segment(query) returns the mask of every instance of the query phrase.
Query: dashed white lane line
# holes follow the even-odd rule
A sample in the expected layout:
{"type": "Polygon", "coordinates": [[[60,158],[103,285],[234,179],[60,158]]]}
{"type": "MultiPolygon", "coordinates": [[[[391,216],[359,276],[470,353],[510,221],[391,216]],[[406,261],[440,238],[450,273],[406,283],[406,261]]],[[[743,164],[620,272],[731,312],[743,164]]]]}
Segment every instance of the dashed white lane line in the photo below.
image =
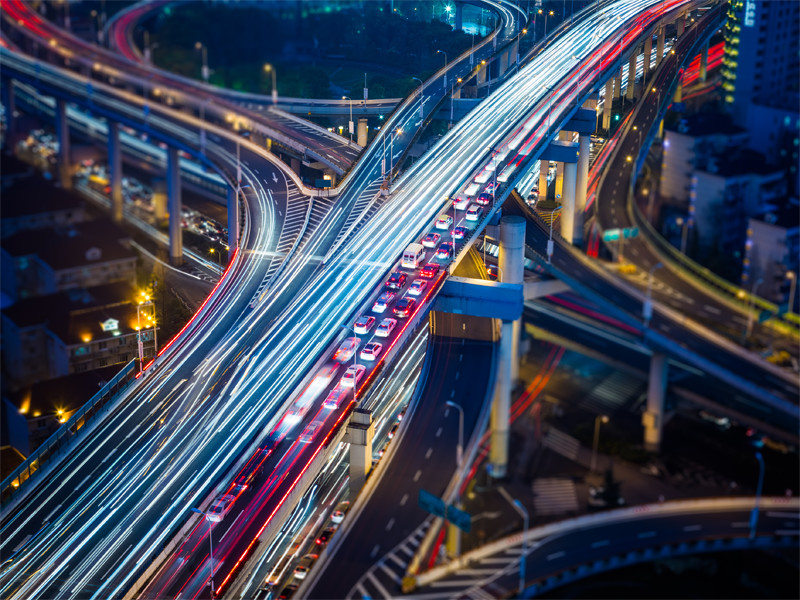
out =
{"type": "Polygon", "coordinates": [[[656,536],[656,532],[654,531],[650,531],[646,532],[638,533],[637,537],[638,539],[642,539],[654,537],[656,536]]]}
{"type": "Polygon", "coordinates": [[[436,433],[436,436],[437,438],[441,436],[442,430],[443,430],[442,427],[439,427],[436,433]]]}
{"type": "Polygon", "coordinates": [[[84,479],[73,489],[78,490],[83,486],[83,484],[91,478],[91,474],[90,476],[88,476],[84,479]]]}
{"type": "Polygon", "coordinates": [[[429,448],[426,453],[425,455],[425,459],[429,459],[432,453],[432,448],[429,448]]]}
{"type": "Polygon", "coordinates": [[[395,522],[395,518],[391,518],[387,524],[386,529],[386,531],[390,531],[393,526],[395,522]]]}
{"type": "Polygon", "coordinates": [[[696,524],[698,525],[694,525],[684,526],[683,529],[684,532],[698,531],[702,529],[702,525],[696,524]]]}
{"type": "Polygon", "coordinates": [[[607,546],[610,544],[610,540],[603,540],[592,543],[591,546],[593,548],[598,548],[602,547],[607,546]]]}
{"type": "Polygon", "coordinates": [[[455,389],[451,390],[451,392],[450,397],[453,398],[455,397],[455,389]]]}
{"type": "Polygon", "coordinates": [[[400,505],[403,506],[404,506],[408,499],[408,495],[407,493],[403,495],[400,501],[400,505]]]}
{"type": "Polygon", "coordinates": [[[370,554],[370,557],[373,558],[376,556],[380,548],[380,547],[377,543],[373,548],[370,554]]]}
{"type": "Polygon", "coordinates": [[[415,482],[418,481],[421,475],[421,470],[418,470],[415,474],[413,478],[414,483],[415,482]]]}
{"type": "Polygon", "coordinates": [[[564,551],[560,551],[555,553],[550,554],[546,557],[548,561],[557,559],[565,555],[567,553],[564,551]]]}
{"type": "Polygon", "coordinates": [[[394,562],[399,568],[404,569],[406,568],[407,564],[407,563],[402,561],[396,554],[392,553],[388,554],[388,559],[394,562]]]}
{"type": "Polygon", "coordinates": [[[730,527],[737,528],[741,528],[750,527],[750,523],[748,522],[732,522],[730,527]]]}

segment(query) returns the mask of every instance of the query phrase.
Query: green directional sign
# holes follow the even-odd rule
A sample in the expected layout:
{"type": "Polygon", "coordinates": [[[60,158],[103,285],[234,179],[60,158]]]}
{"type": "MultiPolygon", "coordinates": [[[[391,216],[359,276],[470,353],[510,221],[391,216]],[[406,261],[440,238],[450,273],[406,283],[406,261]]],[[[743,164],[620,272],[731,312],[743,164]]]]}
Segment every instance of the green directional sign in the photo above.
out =
{"type": "Polygon", "coordinates": [[[440,498],[420,488],[418,498],[418,503],[421,508],[434,515],[440,517],[445,518],[446,514],[446,506],[444,501],[440,498]]]}
{"type": "Polygon", "coordinates": [[[471,529],[471,515],[468,513],[452,505],[447,505],[447,520],[455,525],[465,533],[470,533],[471,529]]]}
{"type": "Polygon", "coordinates": [[[638,236],[639,232],[639,228],[637,227],[633,227],[631,228],[624,228],[622,231],[625,238],[633,238],[638,236]]]}
{"type": "Polygon", "coordinates": [[[621,236],[621,229],[609,229],[604,231],[602,235],[604,241],[608,242],[609,241],[614,241],[618,240],[621,236]]]}

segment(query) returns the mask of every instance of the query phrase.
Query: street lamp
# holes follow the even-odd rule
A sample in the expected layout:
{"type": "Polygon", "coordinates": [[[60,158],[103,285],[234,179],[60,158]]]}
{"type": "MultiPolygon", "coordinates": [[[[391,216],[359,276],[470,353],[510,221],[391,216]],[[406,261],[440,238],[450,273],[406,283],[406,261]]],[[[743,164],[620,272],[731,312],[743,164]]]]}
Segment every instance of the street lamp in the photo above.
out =
{"type": "Polygon", "coordinates": [[[753,321],[753,313],[755,302],[756,293],[758,288],[764,279],[760,278],[752,285],[748,308],[748,317],[745,332],[745,336],[742,341],[743,346],[748,338],[752,335],[753,321]]]}
{"type": "Polygon", "coordinates": [[[145,317],[148,322],[145,329],[152,327],[154,340],[154,359],[157,354],[157,345],[155,313],[155,305],[150,299],[149,295],[142,291],[137,302],[137,341],[140,364],[140,373],[143,369],[144,353],[142,334],[141,313],[142,306],[152,306],[152,314],[145,313],[145,317]]]}
{"type": "Polygon", "coordinates": [[[352,113],[352,99],[347,96],[342,96],[342,100],[349,100],[350,119],[349,123],[350,143],[352,144],[352,140],[354,129],[354,125],[352,113]]]}
{"type": "Polygon", "coordinates": [[[654,277],[654,272],[659,268],[663,267],[663,263],[659,262],[652,266],[648,273],[648,284],[646,301],[643,306],[643,310],[644,326],[645,328],[649,327],[650,320],[652,316],[652,288],[654,277]]]}
{"type": "Polygon", "coordinates": [[[201,51],[202,64],[201,69],[201,76],[204,82],[208,84],[210,72],[208,65],[207,56],[207,46],[198,41],[195,44],[195,49],[201,51]]]}
{"type": "Polygon", "coordinates": [[[448,64],[446,51],[438,50],[436,52],[444,55],[444,64],[445,70],[443,84],[443,89],[445,89],[446,91],[447,79],[447,74],[446,69],[448,64]]]}
{"type": "Polygon", "coordinates": [[[605,424],[609,422],[609,417],[605,415],[598,415],[595,419],[593,447],[590,468],[591,472],[596,472],[596,466],[599,441],[600,423],[605,424]]]}
{"type": "Polygon", "coordinates": [[[212,522],[207,513],[199,509],[192,507],[190,510],[193,512],[203,515],[205,519],[209,522],[208,530],[210,549],[210,572],[211,595],[213,599],[214,593],[214,579],[213,556],[212,528],[212,522]]]}
{"type": "Polygon", "coordinates": [[[759,464],[759,473],[754,507],[751,513],[750,526],[750,534],[749,538],[752,540],[755,538],[759,514],[759,506],[762,493],[765,465],[762,454],[756,451],[755,456],[759,464]]]}
{"type": "Polygon", "coordinates": [[[511,498],[507,493],[503,493],[504,497],[508,500],[517,513],[523,518],[523,526],[522,551],[520,554],[519,579],[519,586],[518,597],[522,597],[522,593],[525,587],[525,565],[527,557],[527,536],[529,524],[529,513],[519,500],[511,498]]]}
{"type": "Polygon", "coordinates": [[[796,288],[797,278],[797,274],[793,271],[788,271],[785,277],[790,280],[790,288],[788,302],[788,307],[787,312],[793,312],[793,307],[796,288]]]}
{"type": "Polygon", "coordinates": [[[464,410],[460,405],[452,401],[448,400],[445,405],[455,408],[459,411],[459,433],[457,449],[457,465],[458,469],[461,469],[463,465],[463,440],[464,418],[464,410]]]}
{"type": "MultiPolygon", "coordinates": [[[[545,20],[544,37],[546,40],[547,36],[547,17],[549,16],[553,16],[555,11],[551,10],[549,12],[545,14],[545,20]]],[[[541,8],[539,12],[541,13],[541,8]]]]}
{"type": "Polygon", "coordinates": [[[212,246],[209,250],[209,253],[213,256],[216,254],[217,259],[218,267],[221,268],[221,264],[220,253],[216,253],[214,248],[212,246]]]}
{"type": "MultiPolygon", "coordinates": [[[[273,106],[277,104],[277,97],[276,74],[276,70],[272,64],[266,63],[263,68],[266,73],[271,73],[272,77],[272,89],[271,93],[273,106]]],[[[351,119],[352,121],[352,114],[351,119]]]]}
{"type": "Polygon", "coordinates": [[[420,82],[421,86],[420,93],[420,119],[424,118],[424,108],[423,104],[424,98],[424,81],[419,78],[412,76],[412,79],[420,82]]]}

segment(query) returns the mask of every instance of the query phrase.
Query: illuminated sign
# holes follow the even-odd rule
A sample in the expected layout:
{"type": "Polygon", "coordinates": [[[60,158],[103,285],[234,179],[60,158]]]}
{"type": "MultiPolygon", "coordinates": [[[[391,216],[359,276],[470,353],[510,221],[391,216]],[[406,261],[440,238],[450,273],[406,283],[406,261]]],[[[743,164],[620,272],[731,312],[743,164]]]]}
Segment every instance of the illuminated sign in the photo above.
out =
{"type": "Polygon", "coordinates": [[[100,324],[102,328],[105,332],[117,330],[119,321],[112,318],[110,318],[100,324]]]}
{"type": "Polygon", "coordinates": [[[756,0],[746,0],[744,10],[744,27],[755,27],[756,9],[756,0]]]}

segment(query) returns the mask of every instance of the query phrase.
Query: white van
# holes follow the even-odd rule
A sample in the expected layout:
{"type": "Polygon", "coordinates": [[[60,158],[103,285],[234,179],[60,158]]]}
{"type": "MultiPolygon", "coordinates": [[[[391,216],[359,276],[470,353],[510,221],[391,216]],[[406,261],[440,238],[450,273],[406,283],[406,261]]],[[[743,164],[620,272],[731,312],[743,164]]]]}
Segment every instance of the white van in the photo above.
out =
{"type": "Polygon", "coordinates": [[[403,254],[401,264],[402,268],[417,269],[425,259],[425,247],[417,243],[411,243],[406,249],[403,254]]]}

